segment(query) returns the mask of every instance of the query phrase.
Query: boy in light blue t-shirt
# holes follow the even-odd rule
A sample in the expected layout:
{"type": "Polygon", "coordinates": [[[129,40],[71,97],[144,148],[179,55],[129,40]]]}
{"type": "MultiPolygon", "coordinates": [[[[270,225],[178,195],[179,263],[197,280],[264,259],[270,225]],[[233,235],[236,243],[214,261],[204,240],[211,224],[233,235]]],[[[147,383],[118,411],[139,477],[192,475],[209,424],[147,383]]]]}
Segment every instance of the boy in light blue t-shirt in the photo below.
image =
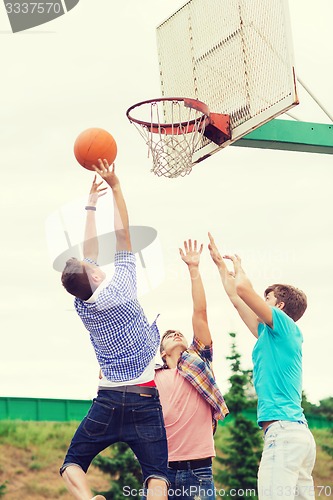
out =
{"type": "Polygon", "coordinates": [[[213,260],[218,268],[225,291],[242,319],[253,335],[257,338],[252,357],[254,366],[253,375],[255,389],[258,397],[258,423],[264,432],[264,447],[258,474],[258,499],[282,500],[281,498],[315,499],[312,472],[315,463],[316,449],[314,438],[308,428],[301,404],[302,388],[302,348],[303,336],[295,322],[303,316],[307,306],[307,298],[301,290],[289,285],[274,284],[264,291],[264,299],[257,294],[241,265],[241,259],[236,255],[226,255],[222,258],[210,233],[209,249],[213,260]],[[231,260],[235,271],[229,272],[223,258],[231,260]]]}

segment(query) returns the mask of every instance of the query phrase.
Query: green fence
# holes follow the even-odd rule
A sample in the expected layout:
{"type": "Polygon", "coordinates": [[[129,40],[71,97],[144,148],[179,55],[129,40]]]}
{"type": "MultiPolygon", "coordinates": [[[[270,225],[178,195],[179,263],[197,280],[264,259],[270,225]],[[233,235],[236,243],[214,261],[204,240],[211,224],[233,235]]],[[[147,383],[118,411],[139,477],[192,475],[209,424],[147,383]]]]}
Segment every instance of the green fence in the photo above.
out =
{"type": "MultiPolygon", "coordinates": [[[[58,399],[36,398],[0,397],[0,420],[49,421],[80,421],[86,414],[91,404],[91,400],[58,399]]],[[[333,421],[327,421],[324,417],[316,416],[306,415],[310,428],[333,428],[333,421]]],[[[256,410],[252,409],[243,411],[244,416],[256,423],[256,410]]],[[[219,425],[227,425],[233,421],[232,413],[219,425]]]]}
{"type": "Polygon", "coordinates": [[[26,398],[4,397],[0,397],[0,420],[13,420],[17,419],[22,420],[45,421],[69,421],[76,420],[80,421],[86,414],[91,404],[90,400],[53,399],[41,398],[26,398]]]}
{"type": "MultiPolygon", "coordinates": [[[[322,416],[316,415],[310,415],[306,414],[306,418],[310,428],[318,429],[325,428],[333,428],[333,421],[328,420],[322,416]]],[[[256,423],[257,419],[256,414],[256,409],[243,410],[242,414],[247,418],[252,421],[256,423]]],[[[226,417],[226,419],[221,422],[220,421],[220,425],[227,425],[233,422],[233,418],[232,413],[226,417]]]]}

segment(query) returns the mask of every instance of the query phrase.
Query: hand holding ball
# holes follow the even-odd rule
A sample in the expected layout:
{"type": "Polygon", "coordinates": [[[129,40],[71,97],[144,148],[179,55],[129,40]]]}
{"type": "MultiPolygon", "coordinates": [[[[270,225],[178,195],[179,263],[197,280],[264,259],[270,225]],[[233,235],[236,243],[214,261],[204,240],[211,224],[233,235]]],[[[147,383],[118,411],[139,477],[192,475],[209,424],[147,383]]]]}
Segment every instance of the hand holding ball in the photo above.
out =
{"type": "Polygon", "coordinates": [[[89,128],[81,133],[77,138],[74,145],[74,154],[80,165],[89,170],[94,171],[93,165],[98,165],[97,159],[106,159],[110,166],[114,162],[117,154],[117,145],[112,135],[104,129],[98,128],[89,128]]]}

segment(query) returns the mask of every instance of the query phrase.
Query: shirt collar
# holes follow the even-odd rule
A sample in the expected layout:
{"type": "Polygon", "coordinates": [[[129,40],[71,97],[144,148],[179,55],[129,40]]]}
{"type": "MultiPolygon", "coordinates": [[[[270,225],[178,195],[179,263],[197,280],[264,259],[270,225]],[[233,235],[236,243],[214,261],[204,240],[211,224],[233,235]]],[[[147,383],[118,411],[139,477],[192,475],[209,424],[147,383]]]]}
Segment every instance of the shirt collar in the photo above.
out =
{"type": "Polygon", "coordinates": [[[89,303],[94,303],[96,302],[98,297],[101,292],[108,284],[108,280],[105,278],[96,289],[92,295],[84,302],[89,303]]]}

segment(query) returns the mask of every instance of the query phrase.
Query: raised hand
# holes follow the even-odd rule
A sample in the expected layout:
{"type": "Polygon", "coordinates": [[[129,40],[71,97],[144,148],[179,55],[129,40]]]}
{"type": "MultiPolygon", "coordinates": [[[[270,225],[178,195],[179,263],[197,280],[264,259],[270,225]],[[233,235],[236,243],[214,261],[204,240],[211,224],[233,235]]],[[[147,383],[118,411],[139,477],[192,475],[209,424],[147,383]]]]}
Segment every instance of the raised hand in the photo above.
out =
{"type": "Polygon", "coordinates": [[[208,233],[209,239],[208,250],[209,248],[210,254],[212,259],[219,269],[224,268],[226,267],[225,263],[223,260],[222,256],[221,256],[213,238],[211,234],[212,233],[208,233]]]}
{"type": "Polygon", "coordinates": [[[232,260],[234,258],[230,256],[224,256],[222,257],[219,251],[211,234],[208,233],[209,238],[209,242],[208,247],[211,256],[218,269],[225,289],[230,298],[236,295],[235,280],[235,272],[228,269],[224,259],[228,259],[232,260]]]}
{"type": "Polygon", "coordinates": [[[199,249],[198,250],[197,240],[194,240],[193,245],[191,239],[187,240],[189,241],[184,241],[184,252],[182,248],[179,248],[180,255],[183,261],[190,267],[197,267],[199,266],[200,258],[203,248],[203,244],[201,244],[199,249]]]}
{"type": "Polygon", "coordinates": [[[95,174],[94,178],[90,191],[88,201],[88,205],[92,206],[96,206],[99,197],[103,196],[106,192],[107,187],[102,187],[104,188],[99,187],[103,184],[103,180],[99,183],[96,182],[97,177],[95,174]]]}
{"type": "Polygon", "coordinates": [[[212,235],[208,232],[209,240],[210,240],[208,246],[211,256],[218,269],[224,289],[230,300],[236,309],[238,313],[253,335],[257,338],[258,336],[257,330],[258,324],[257,314],[252,310],[242,296],[238,292],[239,286],[252,287],[242,268],[240,256],[236,255],[223,255],[222,257],[217,248],[212,235]],[[229,271],[225,262],[225,259],[232,260],[234,271],[229,271]]]}
{"type": "Polygon", "coordinates": [[[231,260],[233,264],[234,268],[234,275],[236,276],[240,274],[238,273],[244,272],[242,268],[241,262],[241,258],[236,254],[232,255],[224,255],[223,258],[226,259],[231,260]]]}
{"type": "Polygon", "coordinates": [[[118,178],[115,173],[115,164],[113,163],[111,167],[106,159],[103,160],[99,159],[98,161],[98,165],[93,165],[95,172],[101,176],[103,180],[105,180],[109,185],[112,189],[116,186],[120,184],[120,182],[118,178]]]}

